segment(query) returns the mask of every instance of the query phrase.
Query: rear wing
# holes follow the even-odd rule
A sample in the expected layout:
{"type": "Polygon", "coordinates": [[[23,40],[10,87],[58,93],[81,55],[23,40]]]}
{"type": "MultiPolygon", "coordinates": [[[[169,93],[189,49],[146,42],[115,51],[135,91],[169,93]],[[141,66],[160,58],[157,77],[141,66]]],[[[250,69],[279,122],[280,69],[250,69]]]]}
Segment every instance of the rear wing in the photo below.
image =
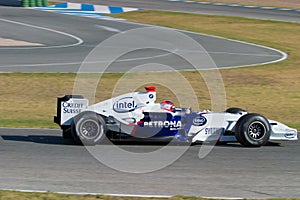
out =
{"type": "Polygon", "coordinates": [[[61,126],[70,126],[74,117],[80,113],[84,111],[90,111],[95,112],[101,115],[108,116],[112,116],[124,120],[130,118],[130,119],[135,118],[140,119],[141,112],[141,108],[142,108],[155,103],[156,97],[156,90],[155,86],[144,86],[146,92],[134,92],[121,95],[89,106],[89,101],[81,95],[66,95],[63,97],[57,97],[57,114],[54,118],[54,122],[61,126]]]}
{"type": "Polygon", "coordinates": [[[89,103],[88,99],[83,99],[85,98],[81,95],[66,95],[63,97],[58,97],[57,100],[57,114],[58,115],[54,116],[54,122],[61,126],[67,125],[71,125],[71,124],[73,117],[80,113],[84,110],[87,109],[89,103]]]}

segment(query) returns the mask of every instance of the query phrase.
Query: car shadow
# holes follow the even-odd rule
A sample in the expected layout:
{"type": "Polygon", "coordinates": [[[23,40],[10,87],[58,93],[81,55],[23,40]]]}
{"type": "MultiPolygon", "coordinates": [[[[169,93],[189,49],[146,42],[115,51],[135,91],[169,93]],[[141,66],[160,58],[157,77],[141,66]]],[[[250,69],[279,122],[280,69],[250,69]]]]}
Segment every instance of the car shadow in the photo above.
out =
{"type": "MultiPolygon", "coordinates": [[[[6,141],[27,142],[37,143],[41,144],[60,145],[70,145],[81,146],[72,140],[74,139],[66,139],[61,136],[38,135],[28,135],[24,136],[18,135],[1,135],[2,139],[6,141]]],[[[107,139],[100,144],[103,145],[111,145],[124,146],[128,145],[141,146],[160,146],[162,147],[168,145],[175,146],[186,145],[190,145],[187,143],[183,143],[181,142],[169,144],[169,142],[162,142],[152,141],[148,142],[144,141],[108,141],[107,139]]]]}
{"type": "Polygon", "coordinates": [[[78,145],[71,139],[64,139],[63,137],[59,136],[40,135],[30,135],[26,136],[12,135],[2,135],[3,140],[10,141],[25,142],[29,142],[43,144],[62,145],[78,145]]]}
{"type": "MultiPolygon", "coordinates": [[[[215,144],[219,147],[231,147],[246,148],[256,148],[254,147],[248,147],[244,146],[237,142],[233,143],[227,143],[215,144]]],[[[269,142],[265,145],[264,146],[278,147],[281,147],[281,143],[277,142],[269,142]]],[[[258,146],[257,148],[259,148],[258,146]]]]}
{"type": "MultiPolygon", "coordinates": [[[[77,146],[79,145],[73,141],[75,140],[71,139],[66,139],[61,136],[39,135],[29,135],[25,136],[15,135],[1,135],[2,139],[6,141],[28,142],[43,144],[58,145],[72,145],[77,146]]],[[[204,144],[201,142],[192,144],[181,142],[177,142],[171,143],[167,142],[147,141],[109,141],[105,140],[101,145],[111,145],[124,146],[128,145],[141,146],[164,146],[168,145],[173,146],[200,146],[204,144]]],[[[216,146],[221,147],[227,147],[244,148],[248,148],[250,147],[245,147],[242,145],[238,143],[220,143],[222,144],[217,143],[216,146]]],[[[264,146],[281,147],[281,143],[275,142],[269,142],[264,146]]],[[[214,146],[214,143],[205,143],[205,145],[210,145],[214,146]]]]}
{"type": "Polygon", "coordinates": [[[180,142],[171,142],[173,143],[162,141],[164,142],[152,141],[121,141],[110,141],[112,142],[108,144],[114,143],[112,144],[116,145],[121,146],[133,145],[138,146],[167,146],[165,145],[174,146],[192,146],[188,143],[180,142]]]}

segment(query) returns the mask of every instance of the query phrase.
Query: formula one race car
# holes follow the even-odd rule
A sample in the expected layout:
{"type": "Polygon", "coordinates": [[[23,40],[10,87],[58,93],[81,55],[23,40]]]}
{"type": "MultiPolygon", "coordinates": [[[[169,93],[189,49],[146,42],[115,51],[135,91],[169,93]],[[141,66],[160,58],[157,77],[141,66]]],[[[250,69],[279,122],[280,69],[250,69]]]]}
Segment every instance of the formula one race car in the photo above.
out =
{"type": "Polygon", "coordinates": [[[190,108],[176,108],[171,101],[164,101],[160,103],[155,103],[156,99],[156,88],[153,86],[145,86],[146,92],[135,92],[121,95],[89,106],[88,100],[79,95],[67,95],[58,99],[57,106],[57,115],[53,120],[62,128],[64,138],[72,138],[78,143],[86,145],[93,145],[101,143],[106,138],[113,140],[124,140],[169,141],[174,140],[180,142],[189,142],[191,143],[216,141],[224,143],[237,141],[245,146],[252,147],[258,147],[264,145],[270,140],[297,140],[297,130],[275,121],[266,119],[263,115],[252,113],[248,113],[244,110],[237,108],[230,108],[223,112],[212,112],[208,111],[198,112],[192,112],[190,108]]]}

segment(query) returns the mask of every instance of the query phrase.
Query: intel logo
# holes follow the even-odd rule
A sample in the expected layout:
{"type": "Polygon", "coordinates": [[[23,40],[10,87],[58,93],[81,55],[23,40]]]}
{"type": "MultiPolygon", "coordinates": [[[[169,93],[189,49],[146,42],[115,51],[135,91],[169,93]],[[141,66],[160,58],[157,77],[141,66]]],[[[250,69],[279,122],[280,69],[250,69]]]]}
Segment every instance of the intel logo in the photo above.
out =
{"type": "Polygon", "coordinates": [[[120,113],[129,112],[133,111],[136,107],[135,102],[133,98],[134,97],[125,97],[121,99],[120,99],[113,104],[113,110],[116,112],[120,113]]]}
{"type": "Polygon", "coordinates": [[[202,126],[206,124],[207,123],[207,119],[203,116],[199,116],[193,119],[193,125],[198,126],[202,126]]]}

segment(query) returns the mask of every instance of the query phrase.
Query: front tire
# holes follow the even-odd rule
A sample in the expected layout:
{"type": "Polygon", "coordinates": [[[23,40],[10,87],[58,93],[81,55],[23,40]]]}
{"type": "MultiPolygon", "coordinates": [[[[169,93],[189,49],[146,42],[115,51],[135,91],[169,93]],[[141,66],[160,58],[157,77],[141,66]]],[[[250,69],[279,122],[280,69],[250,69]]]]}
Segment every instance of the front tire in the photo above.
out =
{"type": "Polygon", "coordinates": [[[99,115],[93,112],[83,112],[74,118],[71,130],[73,138],[76,143],[90,146],[91,145],[95,145],[101,143],[104,139],[106,135],[106,125],[104,119],[99,115]]]}
{"type": "Polygon", "coordinates": [[[249,147],[259,147],[264,145],[268,142],[270,135],[271,131],[271,127],[267,119],[263,116],[258,114],[252,113],[251,114],[247,114],[241,117],[238,121],[236,125],[235,135],[238,141],[239,142],[243,145],[249,147]]]}
{"type": "Polygon", "coordinates": [[[229,108],[224,112],[235,114],[242,114],[244,112],[248,112],[246,110],[239,108],[231,107],[233,108],[229,108]]]}

